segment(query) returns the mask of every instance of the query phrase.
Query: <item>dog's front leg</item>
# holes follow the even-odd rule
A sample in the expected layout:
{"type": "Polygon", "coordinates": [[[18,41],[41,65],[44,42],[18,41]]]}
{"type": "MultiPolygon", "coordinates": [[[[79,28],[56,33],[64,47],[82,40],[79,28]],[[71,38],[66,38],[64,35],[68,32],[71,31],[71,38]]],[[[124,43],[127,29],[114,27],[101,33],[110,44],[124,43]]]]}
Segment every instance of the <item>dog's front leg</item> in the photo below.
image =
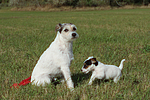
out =
{"type": "Polygon", "coordinates": [[[72,91],[74,87],[74,85],[71,78],[71,73],[69,67],[65,66],[61,68],[62,72],[64,76],[65,80],[67,83],[68,89],[69,87],[72,91]]]}
{"type": "Polygon", "coordinates": [[[95,79],[96,78],[94,73],[93,73],[88,84],[88,85],[92,85],[92,83],[95,79]]]}

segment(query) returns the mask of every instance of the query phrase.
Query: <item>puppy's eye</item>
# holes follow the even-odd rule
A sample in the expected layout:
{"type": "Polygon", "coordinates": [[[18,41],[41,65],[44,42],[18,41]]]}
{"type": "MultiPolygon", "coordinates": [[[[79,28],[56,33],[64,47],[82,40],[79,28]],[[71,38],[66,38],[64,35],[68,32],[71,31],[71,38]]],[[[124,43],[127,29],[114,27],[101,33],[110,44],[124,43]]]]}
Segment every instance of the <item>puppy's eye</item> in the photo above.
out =
{"type": "Polygon", "coordinates": [[[90,66],[88,65],[84,65],[83,69],[84,68],[86,69],[90,66]]]}
{"type": "Polygon", "coordinates": [[[73,30],[76,31],[76,29],[77,28],[73,27],[73,30]]]}
{"type": "Polygon", "coordinates": [[[91,65],[91,63],[92,65],[91,60],[87,60],[85,63],[87,64],[85,65],[91,65]]]}
{"type": "Polygon", "coordinates": [[[70,30],[66,29],[63,31],[67,32],[70,30]]]}

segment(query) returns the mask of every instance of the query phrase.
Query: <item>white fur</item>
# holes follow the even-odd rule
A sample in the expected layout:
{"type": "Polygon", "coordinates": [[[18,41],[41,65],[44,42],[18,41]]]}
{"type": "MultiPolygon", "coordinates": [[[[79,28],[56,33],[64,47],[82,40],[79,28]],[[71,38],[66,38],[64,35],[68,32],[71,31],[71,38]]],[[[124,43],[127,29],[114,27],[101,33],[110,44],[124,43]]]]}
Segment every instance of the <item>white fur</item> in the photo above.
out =
{"type": "MultiPolygon", "coordinates": [[[[73,53],[72,48],[73,40],[74,40],[80,36],[76,33],[76,30],[72,30],[73,26],[74,27],[76,26],[72,24],[61,24],[63,27],[63,31],[62,29],[61,33],[58,31],[55,39],[50,45],[44,52],[39,59],[33,70],[32,74],[31,79],[32,84],[34,84],[38,86],[42,85],[43,87],[45,84],[45,83],[49,84],[53,78],[57,77],[62,75],[67,83],[68,87],[68,88],[73,89],[74,87],[74,85],[71,78],[71,73],[69,68],[72,60],[74,59],[73,57],[73,53]],[[64,29],[68,29],[70,31],[66,32],[64,31],[64,29]],[[74,38],[72,35],[74,32],[76,35],[74,38]]],[[[59,30],[61,29],[57,29],[59,30]]]]}
{"type": "MultiPolygon", "coordinates": [[[[123,67],[123,63],[125,60],[124,58],[121,62],[119,67],[118,67],[114,65],[107,65],[102,63],[98,61],[98,65],[96,66],[93,64],[90,65],[92,66],[89,66],[86,70],[83,65],[82,70],[82,72],[87,73],[90,71],[92,71],[92,75],[88,84],[89,85],[93,84],[91,83],[96,79],[94,78],[101,79],[113,79],[114,82],[117,83],[121,76],[121,71],[123,67]]],[[[92,58],[94,57],[90,57],[90,59],[92,58]]],[[[89,58],[88,59],[89,61],[89,58]]]]}

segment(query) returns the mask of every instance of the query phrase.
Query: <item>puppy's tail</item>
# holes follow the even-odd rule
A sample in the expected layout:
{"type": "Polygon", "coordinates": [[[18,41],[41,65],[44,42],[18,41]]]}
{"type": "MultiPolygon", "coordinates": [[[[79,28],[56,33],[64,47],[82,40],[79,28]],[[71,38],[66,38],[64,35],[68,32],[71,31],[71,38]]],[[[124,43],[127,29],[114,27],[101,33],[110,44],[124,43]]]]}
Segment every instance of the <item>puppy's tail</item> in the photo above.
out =
{"type": "Polygon", "coordinates": [[[120,64],[119,68],[120,68],[121,71],[123,67],[123,61],[124,63],[125,59],[123,59],[120,64]]]}

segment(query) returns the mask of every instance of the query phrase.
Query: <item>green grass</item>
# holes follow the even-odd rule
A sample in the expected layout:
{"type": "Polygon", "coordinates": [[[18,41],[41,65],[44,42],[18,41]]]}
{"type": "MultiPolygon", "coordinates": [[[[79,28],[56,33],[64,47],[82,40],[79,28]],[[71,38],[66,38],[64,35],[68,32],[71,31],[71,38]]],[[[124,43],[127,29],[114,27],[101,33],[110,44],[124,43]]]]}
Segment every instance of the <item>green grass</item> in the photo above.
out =
{"type": "Polygon", "coordinates": [[[13,12],[6,10],[1,9],[0,12],[0,77],[1,75],[0,84],[0,98],[3,100],[47,100],[45,99],[54,100],[114,100],[118,99],[133,100],[146,100],[150,99],[150,9],[107,10],[99,11],[75,11],[71,12],[67,11],[61,12],[17,12],[13,12]],[[17,89],[10,89],[10,86],[14,83],[18,83],[22,80],[30,76],[35,65],[38,59],[43,52],[49,45],[54,39],[56,35],[55,30],[56,24],[66,22],[73,23],[77,26],[78,30],[77,31],[80,36],[73,44],[74,59],[70,67],[72,74],[72,78],[75,85],[75,88],[73,92],[71,92],[66,88],[66,84],[59,84],[55,86],[52,84],[45,87],[37,87],[30,84],[21,87],[17,89]],[[87,86],[91,74],[84,74],[80,71],[84,60],[90,56],[94,56],[100,61],[104,63],[110,64],[119,65],[121,60],[125,57],[124,67],[122,71],[122,76],[120,80],[117,84],[111,81],[106,82],[97,80],[90,86],[87,86]]]}

